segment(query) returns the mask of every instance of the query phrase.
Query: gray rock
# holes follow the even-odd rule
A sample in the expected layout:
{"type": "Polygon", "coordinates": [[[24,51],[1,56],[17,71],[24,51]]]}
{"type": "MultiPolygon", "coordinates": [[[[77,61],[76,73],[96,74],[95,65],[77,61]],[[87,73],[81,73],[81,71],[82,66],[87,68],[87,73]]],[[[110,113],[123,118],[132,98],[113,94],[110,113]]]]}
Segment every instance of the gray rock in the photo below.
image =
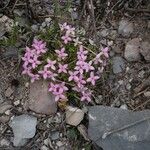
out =
{"type": "Polygon", "coordinates": [[[89,107],[89,121],[88,134],[91,140],[96,143],[99,147],[101,147],[105,150],[120,150],[121,147],[121,150],[149,150],[150,142],[150,131],[149,133],[150,127],[150,111],[148,110],[141,111],[137,112],[133,112],[131,111],[118,108],[99,106],[92,106],[94,107],[89,107]]]}
{"type": "Polygon", "coordinates": [[[2,139],[0,142],[0,148],[1,146],[4,147],[2,146],[6,147],[7,145],[7,148],[10,144],[10,141],[6,140],[7,139],[2,139]]]}
{"type": "Polygon", "coordinates": [[[0,123],[6,123],[10,120],[10,116],[6,115],[2,115],[4,116],[0,116],[0,123]]]}
{"type": "Polygon", "coordinates": [[[4,102],[4,99],[1,93],[1,90],[0,92],[0,104],[4,102]]]}
{"type": "Polygon", "coordinates": [[[141,59],[140,52],[140,44],[141,46],[140,39],[139,38],[135,38],[131,40],[126,44],[124,56],[126,59],[127,60],[132,62],[135,61],[139,61],[141,59]]]}
{"type": "Polygon", "coordinates": [[[104,29],[100,32],[100,36],[105,37],[107,37],[109,33],[109,30],[108,29],[104,29]]]}
{"type": "Polygon", "coordinates": [[[4,59],[14,58],[17,59],[18,57],[18,48],[17,48],[13,46],[9,47],[7,47],[4,53],[3,52],[1,57],[4,59]]]}
{"type": "Polygon", "coordinates": [[[119,23],[118,33],[125,37],[127,36],[127,37],[131,35],[132,32],[133,34],[133,23],[128,21],[129,20],[121,20],[119,23]]]}
{"type": "Polygon", "coordinates": [[[12,107],[13,106],[7,103],[3,103],[1,104],[0,105],[0,114],[3,114],[4,113],[12,107]]]}
{"type": "Polygon", "coordinates": [[[144,56],[144,59],[148,62],[150,62],[150,42],[149,41],[145,41],[141,43],[140,53],[144,56]]]}
{"type": "Polygon", "coordinates": [[[11,87],[8,87],[6,91],[5,90],[5,95],[6,97],[10,97],[13,93],[13,91],[11,87]]]}
{"type": "Polygon", "coordinates": [[[33,32],[37,32],[39,29],[38,25],[32,25],[31,28],[33,32]]]}
{"type": "Polygon", "coordinates": [[[52,140],[56,140],[60,138],[60,133],[58,131],[54,131],[50,133],[50,136],[52,140]]]}
{"type": "Polygon", "coordinates": [[[10,125],[12,129],[14,134],[14,138],[13,142],[14,146],[23,146],[27,141],[27,139],[35,137],[34,136],[36,131],[37,119],[37,118],[32,116],[26,115],[22,115],[14,117],[11,123],[10,124],[10,125]]]}
{"type": "Polygon", "coordinates": [[[54,99],[54,97],[48,90],[48,82],[40,80],[40,81],[35,82],[30,85],[29,102],[29,107],[31,110],[37,112],[35,113],[46,114],[48,115],[56,113],[57,109],[57,107],[56,103],[54,99]]]}
{"type": "Polygon", "coordinates": [[[117,56],[113,58],[112,62],[113,66],[113,70],[114,74],[121,73],[124,69],[125,71],[125,63],[123,58],[118,56],[117,56]]]}

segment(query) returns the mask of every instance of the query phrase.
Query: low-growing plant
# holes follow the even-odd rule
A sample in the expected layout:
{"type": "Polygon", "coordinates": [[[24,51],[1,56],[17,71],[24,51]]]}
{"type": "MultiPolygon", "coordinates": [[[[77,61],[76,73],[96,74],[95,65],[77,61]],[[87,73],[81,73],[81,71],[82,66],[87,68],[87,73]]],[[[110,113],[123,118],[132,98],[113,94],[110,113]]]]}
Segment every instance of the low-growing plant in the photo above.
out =
{"type": "Polygon", "coordinates": [[[107,59],[109,58],[108,51],[107,47],[104,48],[98,53],[88,48],[89,47],[89,43],[79,41],[80,37],[78,37],[76,33],[76,29],[70,25],[65,23],[63,24],[59,24],[57,31],[52,40],[51,45],[40,39],[34,39],[32,44],[29,48],[27,45],[24,56],[22,57],[23,63],[23,70],[22,74],[26,74],[31,78],[31,82],[41,79],[48,80],[49,84],[48,90],[55,95],[55,101],[66,100],[70,95],[76,97],[80,97],[80,100],[90,102],[92,94],[92,90],[95,85],[97,80],[100,79],[104,69],[106,65],[107,59]]]}

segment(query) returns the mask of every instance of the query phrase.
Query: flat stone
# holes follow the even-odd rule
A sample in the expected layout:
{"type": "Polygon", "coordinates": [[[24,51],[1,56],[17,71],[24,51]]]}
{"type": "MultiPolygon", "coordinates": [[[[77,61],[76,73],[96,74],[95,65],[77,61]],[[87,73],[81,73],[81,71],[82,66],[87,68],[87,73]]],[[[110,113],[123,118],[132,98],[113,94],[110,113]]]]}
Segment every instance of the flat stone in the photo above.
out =
{"type": "Polygon", "coordinates": [[[90,141],[88,137],[87,130],[87,128],[82,124],[80,124],[77,128],[81,135],[83,136],[86,141],[90,141]]]}
{"type": "Polygon", "coordinates": [[[0,116],[0,123],[6,123],[10,120],[10,116],[6,115],[2,115],[4,116],[0,116]]]}
{"type": "Polygon", "coordinates": [[[84,117],[84,113],[81,109],[74,107],[69,106],[68,108],[67,106],[66,115],[66,123],[73,126],[77,126],[83,119],[84,117]]]}
{"type": "Polygon", "coordinates": [[[150,97],[150,91],[148,91],[144,93],[145,98],[146,97],[150,97]]]}
{"type": "Polygon", "coordinates": [[[10,46],[12,47],[7,47],[5,51],[2,55],[4,59],[13,58],[17,59],[18,57],[18,48],[14,46],[10,46]]]}
{"type": "Polygon", "coordinates": [[[126,59],[126,60],[131,62],[135,61],[139,61],[141,59],[140,52],[140,45],[141,47],[140,39],[139,38],[135,38],[131,40],[126,44],[124,56],[126,59]]]}
{"type": "Polygon", "coordinates": [[[118,108],[99,106],[91,106],[93,107],[89,107],[89,112],[88,117],[89,115],[89,121],[88,134],[91,140],[96,143],[99,147],[101,147],[105,150],[120,150],[121,147],[121,150],[149,150],[150,142],[150,131],[149,133],[150,125],[150,110],[146,110],[137,112],[133,112],[129,110],[126,110],[118,108]]]}
{"type": "Polygon", "coordinates": [[[4,113],[12,107],[13,106],[7,103],[2,103],[0,106],[0,114],[3,114],[4,113]]]}
{"type": "Polygon", "coordinates": [[[125,37],[129,37],[133,32],[133,23],[128,21],[129,20],[121,20],[119,23],[118,33],[125,37]]]}
{"type": "Polygon", "coordinates": [[[144,59],[148,62],[150,62],[150,42],[149,41],[145,41],[141,43],[140,53],[144,56],[144,59]]]}
{"type": "Polygon", "coordinates": [[[31,110],[36,112],[37,113],[44,114],[48,115],[56,113],[57,110],[57,106],[55,100],[54,101],[54,97],[48,90],[48,82],[40,80],[35,82],[30,85],[29,102],[29,107],[31,110]]]}
{"type": "Polygon", "coordinates": [[[14,117],[12,121],[10,122],[10,126],[12,129],[14,134],[14,138],[13,142],[14,146],[23,146],[27,141],[27,139],[35,137],[34,136],[36,131],[37,119],[36,117],[27,115],[22,115],[14,117]]]}
{"type": "Polygon", "coordinates": [[[13,91],[11,87],[8,87],[6,91],[5,90],[5,95],[6,97],[10,97],[13,93],[13,91]]]}
{"type": "Polygon", "coordinates": [[[117,56],[115,57],[114,57],[112,61],[113,67],[113,73],[115,74],[120,73],[125,70],[125,63],[123,58],[121,57],[117,56]]]}
{"type": "Polygon", "coordinates": [[[4,102],[4,99],[1,93],[0,94],[0,104],[4,102]]]}
{"type": "Polygon", "coordinates": [[[2,146],[6,147],[7,145],[7,148],[10,144],[10,141],[6,140],[7,139],[2,139],[0,142],[0,146],[4,147],[2,146]]]}

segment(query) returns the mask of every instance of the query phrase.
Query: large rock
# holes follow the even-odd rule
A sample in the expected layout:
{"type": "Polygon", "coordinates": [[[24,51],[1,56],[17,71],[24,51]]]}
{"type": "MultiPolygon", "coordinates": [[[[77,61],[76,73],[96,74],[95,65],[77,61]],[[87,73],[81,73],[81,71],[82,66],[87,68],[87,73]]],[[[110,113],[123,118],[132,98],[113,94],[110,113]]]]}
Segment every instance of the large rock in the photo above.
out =
{"type": "Polygon", "coordinates": [[[150,148],[150,131],[149,133],[150,127],[150,111],[148,110],[141,111],[137,112],[133,112],[131,111],[118,108],[99,106],[94,106],[89,108],[89,123],[88,134],[91,140],[96,143],[99,147],[101,147],[105,150],[149,150],[150,148]]]}
{"type": "Polygon", "coordinates": [[[14,117],[11,123],[10,124],[10,125],[12,128],[14,134],[14,138],[13,142],[14,146],[23,146],[27,141],[27,139],[35,137],[34,136],[36,131],[37,119],[37,118],[32,116],[26,115],[22,115],[20,116],[14,117]]]}
{"type": "Polygon", "coordinates": [[[125,37],[127,36],[128,37],[132,34],[133,30],[133,23],[128,21],[129,20],[122,20],[119,22],[119,26],[118,30],[119,34],[120,34],[125,37]]]}
{"type": "Polygon", "coordinates": [[[124,69],[125,71],[125,63],[123,58],[118,56],[117,56],[113,58],[112,62],[113,66],[113,70],[114,74],[121,73],[124,69]]]}
{"type": "Polygon", "coordinates": [[[56,103],[54,99],[54,97],[48,90],[48,82],[40,80],[35,82],[30,85],[29,102],[29,107],[31,110],[36,112],[37,113],[44,114],[48,115],[56,113],[57,109],[57,107],[56,103]]]}
{"type": "Polygon", "coordinates": [[[140,52],[144,57],[144,59],[148,62],[150,62],[150,42],[148,41],[143,41],[141,44],[140,52]]]}
{"type": "Polygon", "coordinates": [[[140,40],[139,38],[135,38],[131,40],[126,44],[124,55],[124,56],[126,59],[126,60],[131,62],[135,61],[139,61],[141,57],[140,54],[140,43],[141,45],[140,40]]]}

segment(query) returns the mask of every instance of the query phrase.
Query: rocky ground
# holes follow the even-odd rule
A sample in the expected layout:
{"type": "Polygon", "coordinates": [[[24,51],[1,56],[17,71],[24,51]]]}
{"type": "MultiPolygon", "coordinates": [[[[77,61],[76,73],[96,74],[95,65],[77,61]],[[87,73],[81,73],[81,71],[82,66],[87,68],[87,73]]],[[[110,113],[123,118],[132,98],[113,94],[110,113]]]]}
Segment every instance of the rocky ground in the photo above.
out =
{"type": "Polygon", "coordinates": [[[105,2],[99,1],[95,2],[89,1],[73,1],[69,4],[65,1],[60,2],[60,8],[57,15],[55,10],[56,6],[53,1],[43,0],[11,1],[7,0],[5,3],[0,2],[0,75],[0,150],[56,150],[87,150],[98,149],[102,149],[96,145],[94,140],[89,137],[93,132],[87,133],[88,127],[88,122],[91,126],[91,119],[88,119],[88,110],[89,106],[86,105],[81,108],[73,105],[64,110],[54,102],[54,98],[47,93],[47,83],[41,81],[30,84],[28,80],[21,75],[21,54],[30,38],[36,35],[37,31],[42,30],[51,25],[51,21],[56,17],[61,22],[66,20],[77,26],[82,26],[86,32],[85,36],[89,38],[99,46],[105,45],[110,47],[110,61],[102,81],[99,82],[95,88],[95,93],[92,105],[99,105],[115,107],[127,110],[138,111],[150,108],[150,22],[150,16],[149,3],[145,0],[139,2],[133,1],[127,2],[120,0],[119,3],[109,1],[105,2]],[[15,20],[17,28],[12,30],[12,25],[15,20]],[[11,39],[4,43],[2,39],[11,39]],[[60,15],[65,10],[65,16],[60,15]]]}

